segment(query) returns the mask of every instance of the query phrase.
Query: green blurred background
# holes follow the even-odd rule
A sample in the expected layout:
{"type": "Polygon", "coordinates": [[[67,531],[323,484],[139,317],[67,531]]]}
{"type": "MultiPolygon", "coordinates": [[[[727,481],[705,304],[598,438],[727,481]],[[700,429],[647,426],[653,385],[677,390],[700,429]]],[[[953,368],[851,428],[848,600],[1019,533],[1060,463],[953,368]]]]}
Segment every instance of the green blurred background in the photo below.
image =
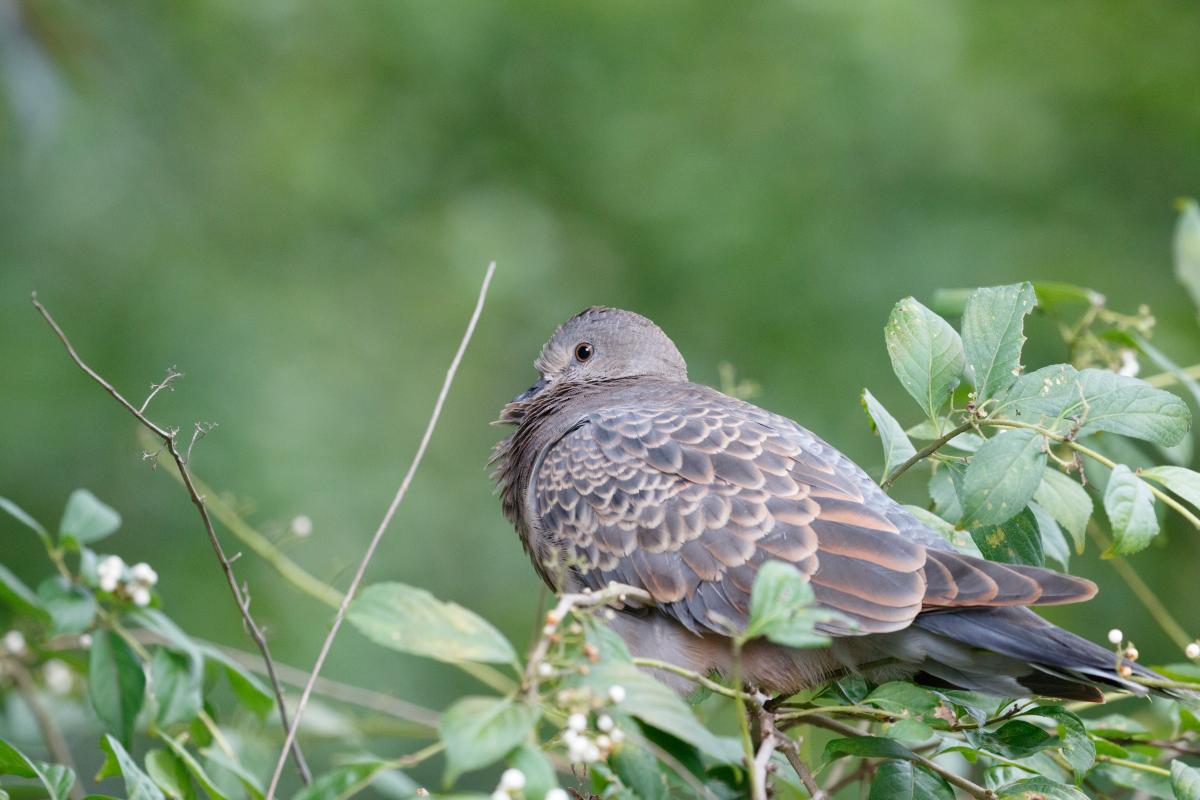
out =
{"type": "MultiPolygon", "coordinates": [[[[927,301],[935,288],[1053,278],[1093,286],[1126,311],[1148,302],[1161,320],[1156,343],[1183,364],[1200,360],[1195,311],[1170,274],[1172,199],[1200,191],[1199,4],[1178,2],[538,3],[295,2],[291,0],[111,3],[0,0],[0,492],[51,524],[72,488],[86,486],[123,513],[126,525],[104,548],[157,567],[167,610],[196,635],[250,648],[193,511],[179,487],[141,461],[132,421],[73,367],[27,301],[35,289],[92,364],[134,398],[175,364],[187,377],[152,406],[154,419],[187,427],[199,419],[221,424],[195,451],[195,472],[246,505],[250,519],[277,538],[296,514],[312,517],[312,537],[284,541],[285,550],[320,577],[343,587],[409,460],[489,259],[500,263],[485,311],[423,468],[368,576],[412,582],[478,610],[521,644],[531,632],[539,585],[493,497],[484,464],[501,431],[488,425],[504,402],[531,383],[535,352],[562,319],[591,303],[628,307],[656,319],[677,341],[698,381],[714,383],[723,360],[763,386],[757,402],[802,421],[877,474],[881,458],[857,399],[865,385],[910,424],[918,414],[891,374],[881,332],[892,303],[908,293],[927,301]]],[[[438,707],[479,685],[452,669],[376,649],[347,627],[326,670],[329,675],[438,707]]],[[[281,660],[309,665],[331,615],[249,555],[236,564],[281,660]]],[[[1096,602],[1055,616],[1093,639],[1121,626],[1151,663],[1179,657],[1110,568],[1090,553],[1074,565],[1104,587],[1096,602]]],[[[1173,519],[1162,544],[1134,561],[1191,632],[1200,632],[1195,573],[1199,541],[1173,519]]],[[[31,581],[43,574],[34,540],[0,520],[2,560],[31,581]]],[[[1029,366],[1064,358],[1050,326],[1034,322],[1029,366]]],[[[898,493],[920,503],[924,484],[914,477],[898,493]]],[[[392,755],[412,745],[383,740],[372,749],[392,755]]]]}

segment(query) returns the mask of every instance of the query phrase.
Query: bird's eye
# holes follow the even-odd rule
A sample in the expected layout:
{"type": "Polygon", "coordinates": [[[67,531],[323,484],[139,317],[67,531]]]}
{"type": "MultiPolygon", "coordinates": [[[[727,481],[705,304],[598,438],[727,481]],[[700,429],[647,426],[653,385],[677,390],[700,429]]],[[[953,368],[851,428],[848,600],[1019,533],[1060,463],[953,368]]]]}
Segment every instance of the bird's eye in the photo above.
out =
{"type": "Polygon", "coordinates": [[[590,343],[582,342],[577,345],[575,349],[575,357],[580,362],[585,362],[592,358],[594,352],[594,348],[590,343]]]}

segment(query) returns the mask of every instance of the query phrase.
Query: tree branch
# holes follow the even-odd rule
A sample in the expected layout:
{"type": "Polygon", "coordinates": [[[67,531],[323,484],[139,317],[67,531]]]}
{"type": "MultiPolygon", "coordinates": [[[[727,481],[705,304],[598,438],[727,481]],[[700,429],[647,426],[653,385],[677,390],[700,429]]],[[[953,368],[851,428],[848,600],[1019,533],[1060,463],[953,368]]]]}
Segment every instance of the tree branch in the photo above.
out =
{"type": "MultiPolygon", "coordinates": [[[[76,365],[97,383],[145,427],[163,442],[175,463],[185,487],[202,520],[207,536],[219,562],[246,628],[261,654],[278,706],[282,723],[285,729],[289,727],[282,689],[274,670],[274,666],[265,637],[251,615],[249,604],[234,574],[230,560],[226,556],[212,523],[202,495],[198,493],[184,459],[176,443],[176,431],[165,429],[147,418],[143,411],[145,404],[140,409],[134,406],[98,373],[83,361],[62,329],[39,301],[35,293],[31,299],[32,304],[52,329],[76,365]]],[[[311,782],[311,775],[300,749],[298,745],[291,748],[298,772],[306,785],[311,782]]]]}
{"type": "Polygon", "coordinates": [[[973,420],[961,424],[920,450],[900,465],[879,484],[885,491],[889,490],[895,481],[899,477],[920,461],[929,456],[961,434],[972,430],[975,424],[973,420]]]}
{"type": "Polygon", "coordinates": [[[364,576],[366,569],[391,521],[404,498],[427,448],[454,377],[482,311],[483,305],[496,265],[493,261],[488,267],[479,292],[475,307],[461,341],[448,369],[433,410],[410,466],[366,549],[349,587],[339,606],[330,629],[325,638],[296,709],[295,718],[288,728],[283,749],[277,762],[266,795],[266,800],[273,800],[286,759],[288,750],[294,743],[301,718],[331,647],[344,619],[347,608],[354,597],[364,576]]]}

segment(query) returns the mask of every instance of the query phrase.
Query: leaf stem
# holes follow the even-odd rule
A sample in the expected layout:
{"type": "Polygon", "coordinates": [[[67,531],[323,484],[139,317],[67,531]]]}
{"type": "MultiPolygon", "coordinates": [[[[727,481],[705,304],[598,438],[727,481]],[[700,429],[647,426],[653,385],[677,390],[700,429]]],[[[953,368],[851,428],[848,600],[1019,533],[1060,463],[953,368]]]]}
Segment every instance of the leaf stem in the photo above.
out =
{"type": "Polygon", "coordinates": [[[1100,754],[1095,757],[1097,761],[1111,764],[1167,777],[1169,778],[1171,774],[1169,770],[1155,766],[1117,757],[1100,754]]]}
{"type": "Polygon", "coordinates": [[[920,450],[901,464],[881,482],[880,486],[886,491],[890,489],[895,480],[917,463],[929,456],[958,436],[973,429],[975,425],[974,421],[968,421],[961,424],[920,450]]]}

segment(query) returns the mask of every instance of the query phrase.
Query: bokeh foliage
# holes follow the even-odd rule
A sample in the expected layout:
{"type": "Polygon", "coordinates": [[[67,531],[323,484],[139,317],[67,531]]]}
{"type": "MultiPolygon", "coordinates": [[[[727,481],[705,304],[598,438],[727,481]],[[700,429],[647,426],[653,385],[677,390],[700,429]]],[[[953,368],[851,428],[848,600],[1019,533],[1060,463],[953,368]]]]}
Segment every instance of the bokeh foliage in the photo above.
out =
{"type": "MultiPolygon", "coordinates": [[[[231,2],[106,4],[32,0],[6,4],[0,23],[0,358],[0,490],[41,519],[55,519],[69,490],[85,485],[126,515],[112,548],[158,567],[174,614],[199,636],[240,643],[241,633],[193,515],[171,481],[141,465],[131,423],[68,366],[26,301],[37,288],[95,364],[133,396],[176,363],[188,377],[156,407],[185,425],[198,418],[222,423],[197,451],[196,472],[236,497],[256,523],[282,537],[294,515],[311,516],[315,532],[287,550],[324,580],[345,581],[413,447],[487,259],[501,262],[488,307],[424,469],[372,571],[482,609],[517,643],[526,639],[537,582],[491,496],[483,464],[498,432],[486,425],[503,402],[530,383],[535,349],[565,316],[593,302],[629,307],[654,317],[678,340],[696,379],[715,383],[723,360],[764,387],[757,402],[799,419],[877,473],[883,461],[855,401],[864,384],[890,409],[906,402],[877,335],[897,296],[930,301],[935,287],[1049,279],[1094,286],[1127,313],[1148,302],[1160,321],[1155,344],[1183,364],[1200,362],[1194,309],[1170,273],[1171,201],[1200,187],[1197,6],[1179,3],[1031,3],[551,4],[231,2]]],[[[347,635],[330,672],[441,706],[475,684],[419,659],[366,657],[370,644],[347,635]]],[[[1171,648],[1105,565],[1085,555],[1072,565],[1105,590],[1085,611],[1057,610],[1054,618],[1093,638],[1122,626],[1148,655],[1171,648]]],[[[307,664],[323,631],[284,623],[326,609],[289,592],[249,557],[240,565],[281,659],[307,664]]],[[[1168,602],[1190,596],[1200,544],[1171,520],[1162,546],[1140,555],[1138,565],[1168,602]]],[[[37,545],[1,528],[6,564],[32,564],[37,545]]],[[[1051,338],[1033,336],[1029,364],[1063,361],[1051,338]]],[[[1193,603],[1177,610],[1191,631],[1200,626],[1193,603]]],[[[924,503],[918,483],[899,490],[924,503]]]]}

